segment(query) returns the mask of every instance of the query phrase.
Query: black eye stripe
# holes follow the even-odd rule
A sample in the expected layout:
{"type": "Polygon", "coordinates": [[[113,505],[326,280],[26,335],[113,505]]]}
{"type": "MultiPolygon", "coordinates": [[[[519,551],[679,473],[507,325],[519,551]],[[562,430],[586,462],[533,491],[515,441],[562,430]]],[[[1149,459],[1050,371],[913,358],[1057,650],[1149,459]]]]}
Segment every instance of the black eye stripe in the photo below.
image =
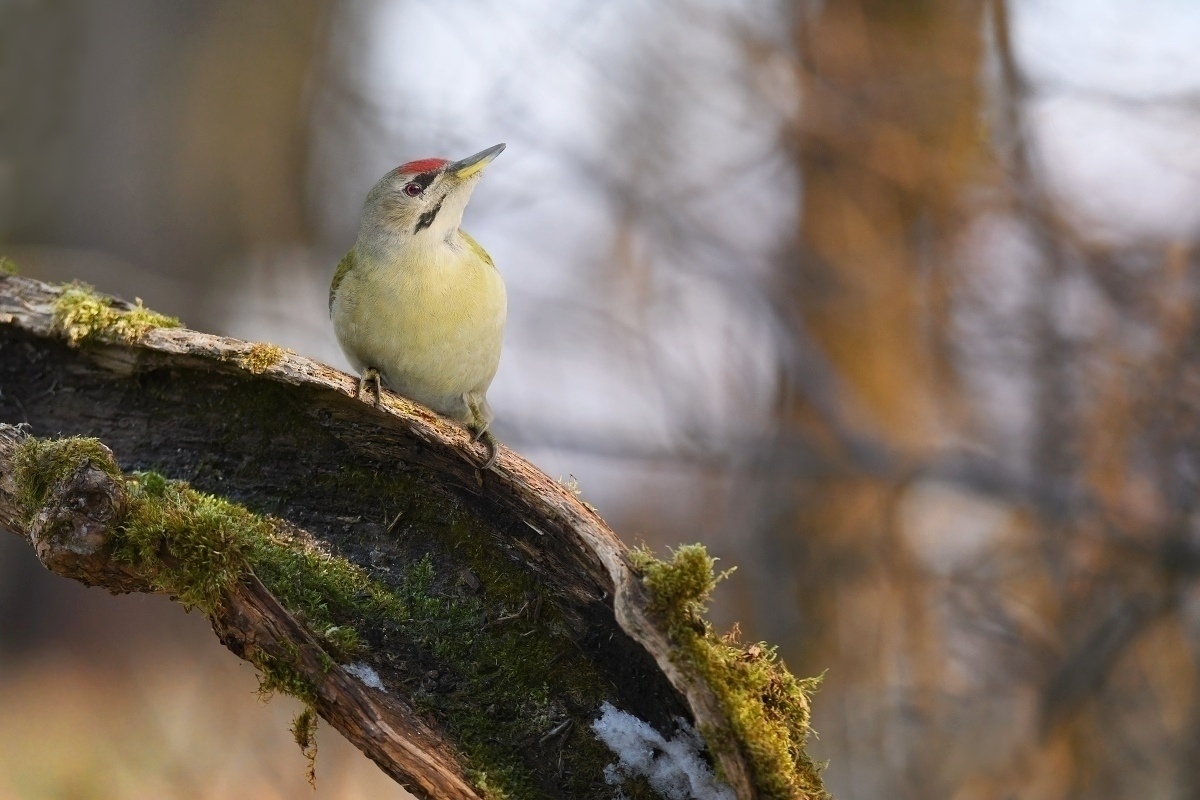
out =
{"type": "Polygon", "coordinates": [[[419,184],[422,189],[427,189],[440,173],[437,171],[428,171],[430,172],[421,173],[413,177],[410,181],[419,184]]]}

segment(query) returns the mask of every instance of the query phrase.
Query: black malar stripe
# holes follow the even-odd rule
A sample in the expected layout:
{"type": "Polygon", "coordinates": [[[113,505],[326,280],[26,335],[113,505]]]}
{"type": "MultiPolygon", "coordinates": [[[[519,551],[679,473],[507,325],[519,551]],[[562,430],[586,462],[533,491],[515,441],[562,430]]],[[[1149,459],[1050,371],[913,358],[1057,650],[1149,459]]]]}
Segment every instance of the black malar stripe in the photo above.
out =
{"type": "Polygon", "coordinates": [[[440,210],[445,199],[444,195],[438,202],[436,206],[430,210],[422,214],[419,218],[414,229],[414,234],[425,228],[430,227],[440,210]]]}

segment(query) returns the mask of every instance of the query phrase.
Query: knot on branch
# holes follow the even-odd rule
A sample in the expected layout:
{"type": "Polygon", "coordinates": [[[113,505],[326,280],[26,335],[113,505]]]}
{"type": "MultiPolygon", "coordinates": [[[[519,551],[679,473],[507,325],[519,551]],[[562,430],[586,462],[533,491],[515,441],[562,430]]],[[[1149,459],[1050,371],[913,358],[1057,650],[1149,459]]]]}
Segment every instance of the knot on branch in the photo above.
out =
{"type": "Polygon", "coordinates": [[[107,571],[107,546],[116,524],[127,510],[127,497],[120,471],[110,450],[95,439],[71,438],[52,441],[28,437],[16,428],[4,426],[5,445],[14,446],[11,487],[30,516],[25,520],[28,537],[40,561],[50,570],[94,585],[97,571],[107,571]]]}
{"type": "Polygon", "coordinates": [[[39,558],[46,567],[61,574],[70,574],[77,571],[71,567],[81,559],[90,559],[102,551],[109,539],[110,524],[122,515],[125,503],[124,490],[104,470],[96,466],[89,458],[85,458],[67,479],[56,482],[51,488],[49,496],[30,522],[29,536],[39,558]]]}

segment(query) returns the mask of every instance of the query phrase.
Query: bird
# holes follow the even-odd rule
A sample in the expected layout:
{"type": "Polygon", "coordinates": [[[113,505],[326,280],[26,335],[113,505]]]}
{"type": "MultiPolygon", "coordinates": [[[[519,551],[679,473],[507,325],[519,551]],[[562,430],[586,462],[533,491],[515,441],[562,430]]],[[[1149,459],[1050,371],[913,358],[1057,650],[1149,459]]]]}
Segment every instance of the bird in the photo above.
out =
{"type": "Polygon", "coordinates": [[[359,377],[356,398],[361,399],[368,383],[374,382],[375,406],[381,405],[380,384],[461,424],[489,448],[482,469],[492,469],[497,457],[497,442],[489,430],[494,414],[485,396],[498,368],[507,313],[506,286],[490,255],[460,226],[465,208],[486,166],[506,148],[503,142],[457,162],[434,157],[411,161],[386,173],[369,192],[364,203],[357,240],[336,267],[329,290],[329,313],[339,345],[359,377]]]}

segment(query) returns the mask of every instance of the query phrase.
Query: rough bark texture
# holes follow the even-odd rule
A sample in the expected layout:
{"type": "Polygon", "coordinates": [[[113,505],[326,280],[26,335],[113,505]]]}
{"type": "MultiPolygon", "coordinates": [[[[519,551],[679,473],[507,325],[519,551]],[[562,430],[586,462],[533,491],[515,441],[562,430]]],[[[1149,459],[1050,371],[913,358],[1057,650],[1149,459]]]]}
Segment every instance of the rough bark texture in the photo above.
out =
{"type": "MultiPolygon", "coordinates": [[[[570,673],[593,669],[602,679],[605,699],[670,734],[676,716],[718,731],[727,727],[711,690],[672,664],[668,639],[647,609],[648,597],[628,563],[626,548],[595,513],[555,481],[503,447],[494,472],[475,469],[485,452],[462,429],[385,390],[383,409],[354,399],[357,379],[289,352],[256,361],[250,343],[179,328],[152,329],[131,345],[102,340],[69,347],[55,327],[53,308],[62,289],[20,277],[0,277],[0,422],[21,424],[36,437],[85,435],[104,441],[123,470],[154,470],[299,529],[385,586],[401,585],[403,572],[422,559],[434,565],[443,597],[471,602],[500,590],[475,577],[482,563],[514,570],[535,586],[529,610],[491,619],[479,635],[511,636],[515,624],[563,649],[555,660],[570,673]]],[[[253,648],[288,659],[314,684],[316,711],[399,782],[422,797],[461,798],[484,796],[467,774],[468,760],[451,722],[439,716],[438,698],[455,691],[455,676],[402,630],[365,627],[366,662],[381,676],[384,689],[373,689],[328,659],[309,631],[253,576],[229,594],[212,623],[223,643],[243,658],[253,648]],[[414,710],[420,697],[434,698],[423,710],[414,710]]],[[[147,591],[144,580],[108,558],[105,540],[123,502],[122,485],[101,470],[82,468],[40,509],[23,509],[14,494],[10,455],[23,434],[10,428],[0,438],[0,525],[30,540],[48,569],[114,592],[147,591]],[[52,527],[61,535],[40,536],[52,527]]],[[[562,757],[580,747],[596,708],[566,704],[571,721],[563,742],[534,740],[520,754],[543,796],[572,796],[562,757]]],[[[742,754],[734,746],[718,755],[724,775],[739,798],[755,797],[742,754]]]]}

